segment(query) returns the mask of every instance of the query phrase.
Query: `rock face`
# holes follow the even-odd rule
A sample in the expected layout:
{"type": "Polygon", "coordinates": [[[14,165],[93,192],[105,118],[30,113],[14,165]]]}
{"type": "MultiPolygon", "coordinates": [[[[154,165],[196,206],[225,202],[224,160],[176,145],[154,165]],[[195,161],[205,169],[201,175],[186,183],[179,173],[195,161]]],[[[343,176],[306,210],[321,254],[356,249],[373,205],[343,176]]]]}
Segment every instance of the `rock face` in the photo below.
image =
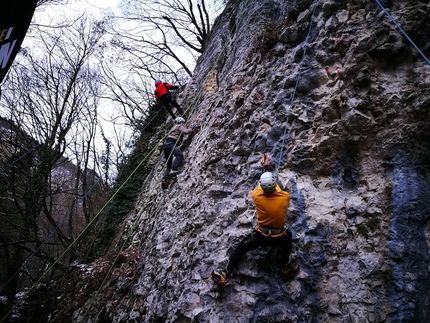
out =
{"type": "MultiPolygon", "coordinates": [[[[164,160],[160,157],[155,164],[152,176],[142,190],[141,199],[130,216],[118,244],[122,249],[121,257],[108,280],[99,292],[94,292],[84,308],[74,313],[73,320],[77,322],[430,322],[429,244],[430,240],[430,67],[376,3],[362,0],[336,1],[235,0],[229,2],[224,12],[215,23],[211,40],[205,53],[200,59],[193,78],[183,94],[181,105],[190,107],[190,122],[198,121],[200,129],[184,152],[186,160],[181,173],[168,191],[161,191],[160,182],[164,160]],[[279,180],[292,195],[287,219],[301,263],[301,272],[295,279],[287,280],[280,275],[277,250],[260,249],[247,253],[224,289],[216,289],[208,277],[213,268],[225,266],[228,255],[245,234],[251,231],[254,223],[255,209],[249,195],[262,172],[261,157],[264,152],[270,157],[272,171],[279,171],[279,180]]],[[[425,55],[429,56],[430,5],[424,0],[380,1],[425,55]]]]}

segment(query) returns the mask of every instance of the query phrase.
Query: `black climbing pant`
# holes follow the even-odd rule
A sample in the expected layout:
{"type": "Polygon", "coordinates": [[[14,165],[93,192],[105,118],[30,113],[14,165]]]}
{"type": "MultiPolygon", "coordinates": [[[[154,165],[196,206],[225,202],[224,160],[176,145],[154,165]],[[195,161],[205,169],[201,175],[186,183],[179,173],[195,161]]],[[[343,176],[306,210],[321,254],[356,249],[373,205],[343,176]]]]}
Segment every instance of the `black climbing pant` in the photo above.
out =
{"type": "Polygon", "coordinates": [[[160,99],[160,100],[163,104],[167,110],[170,115],[171,115],[174,120],[176,117],[172,110],[171,105],[176,108],[176,109],[180,115],[180,116],[184,116],[184,112],[183,111],[177,102],[171,96],[169,92],[168,94],[164,94],[160,99]]]}
{"type": "Polygon", "coordinates": [[[290,254],[292,253],[292,235],[291,231],[287,229],[284,235],[279,237],[269,237],[264,235],[259,232],[254,230],[251,234],[247,235],[239,244],[237,248],[233,250],[232,254],[230,255],[229,260],[227,267],[227,277],[229,277],[233,271],[240,261],[243,255],[247,252],[251,250],[255,249],[259,247],[265,247],[280,248],[282,256],[282,268],[288,263],[290,254]]]}
{"type": "Polygon", "coordinates": [[[163,177],[167,177],[170,173],[170,170],[173,169],[177,170],[181,165],[184,157],[182,152],[180,148],[179,147],[175,147],[176,143],[176,141],[170,138],[168,138],[165,143],[164,145],[164,149],[163,149],[166,160],[166,169],[163,177]]]}

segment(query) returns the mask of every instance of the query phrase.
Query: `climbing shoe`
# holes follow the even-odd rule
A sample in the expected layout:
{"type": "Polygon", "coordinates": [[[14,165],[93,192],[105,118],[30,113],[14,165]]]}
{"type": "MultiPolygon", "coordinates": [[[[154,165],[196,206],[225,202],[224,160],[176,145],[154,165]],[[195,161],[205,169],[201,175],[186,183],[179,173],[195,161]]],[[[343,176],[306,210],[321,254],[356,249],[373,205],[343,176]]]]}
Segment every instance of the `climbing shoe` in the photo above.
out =
{"type": "Polygon", "coordinates": [[[169,176],[174,176],[180,173],[178,170],[172,169],[169,174],[169,176]]]}
{"type": "Polygon", "coordinates": [[[214,282],[216,284],[219,286],[225,286],[228,281],[227,276],[227,274],[225,270],[214,270],[211,274],[210,276],[214,282]]]}
{"type": "Polygon", "coordinates": [[[281,272],[282,272],[282,274],[288,278],[292,278],[296,276],[299,272],[300,271],[299,262],[299,258],[295,255],[297,254],[290,254],[289,258],[289,262],[285,265],[281,272]]]}
{"type": "Polygon", "coordinates": [[[282,270],[282,274],[286,277],[290,279],[293,278],[299,273],[300,269],[298,264],[293,264],[295,265],[289,265],[285,266],[282,270]]]}
{"type": "Polygon", "coordinates": [[[169,187],[170,181],[168,178],[163,178],[161,182],[161,186],[163,190],[167,189],[169,187]]]}

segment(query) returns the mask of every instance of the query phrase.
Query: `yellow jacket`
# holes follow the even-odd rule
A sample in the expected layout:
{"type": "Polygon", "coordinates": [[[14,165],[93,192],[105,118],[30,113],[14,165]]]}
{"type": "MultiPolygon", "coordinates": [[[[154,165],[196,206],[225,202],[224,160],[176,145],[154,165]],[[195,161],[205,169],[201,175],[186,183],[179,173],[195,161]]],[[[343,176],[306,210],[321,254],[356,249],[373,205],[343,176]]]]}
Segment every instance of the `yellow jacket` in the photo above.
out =
{"type": "Polygon", "coordinates": [[[259,184],[257,188],[252,191],[252,197],[254,201],[256,208],[256,218],[258,225],[263,227],[276,229],[284,227],[286,218],[286,214],[289,203],[290,195],[279,187],[279,185],[276,185],[275,191],[269,193],[265,193],[259,184]]]}

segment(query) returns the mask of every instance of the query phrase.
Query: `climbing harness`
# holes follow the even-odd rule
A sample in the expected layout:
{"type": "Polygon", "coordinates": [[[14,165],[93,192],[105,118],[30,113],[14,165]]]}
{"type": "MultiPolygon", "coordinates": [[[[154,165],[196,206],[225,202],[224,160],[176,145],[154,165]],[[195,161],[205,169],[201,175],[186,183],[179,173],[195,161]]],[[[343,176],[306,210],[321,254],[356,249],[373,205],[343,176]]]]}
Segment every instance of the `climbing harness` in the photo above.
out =
{"type": "Polygon", "coordinates": [[[281,236],[284,234],[285,230],[285,228],[269,228],[261,226],[258,223],[257,226],[256,225],[255,230],[261,233],[270,237],[276,237],[281,236]]]}

